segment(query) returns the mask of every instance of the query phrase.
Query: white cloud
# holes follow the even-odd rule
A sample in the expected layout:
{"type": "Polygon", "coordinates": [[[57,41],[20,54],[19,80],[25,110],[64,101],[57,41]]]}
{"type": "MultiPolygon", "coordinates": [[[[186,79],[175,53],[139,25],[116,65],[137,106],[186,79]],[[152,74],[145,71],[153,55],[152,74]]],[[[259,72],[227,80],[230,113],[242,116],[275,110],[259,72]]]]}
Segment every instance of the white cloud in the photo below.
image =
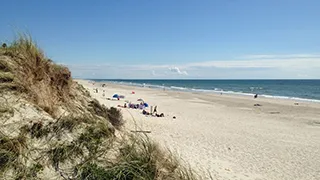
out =
{"type": "Polygon", "coordinates": [[[152,75],[155,76],[156,76],[156,73],[153,69],[152,71],[152,75]]]}
{"type": "Polygon", "coordinates": [[[211,61],[203,62],[191,63],[184,66],[185,68],[196,67],[206,67],[227,68],[300,68],[315,67],[320,67],[320,58],[318,59],[266,59],[260,60],[262,59],[248,60],[242,60],[222,61],[211,61]]]}
{"type": "Polygon", "coordinates": [[[244,59],[240,58],[237,60],[219,60],[195,62],[184,64],[164,64],[160,65],[148,64],[121,65],[97,64],[89,64],[67,65],[71,70],[74,76],[82,78],[129,78],[133,79],[146,78],[164,78],[162,79],[171,78],[245,78],[307,78],[320,78],[320,56],[309,54],[297,54],[293,55],[251,55],[251,58],[244,59]]]}
{"type": "Polygon", "coordinates": [[[181,71],[178,67],[170,67],[169,70],[174,73],[176,73],[180,75],[187,75],[189,74],[185,71],[181,71]]]}
{"type": "Polygon", "coordinates": [[[243,59],[291,59],[308,58],[318,58],[319,60],[320,56],[319,54],[281,54],[283,55],[279,54],[277,55],[273,54],[275,55],[257,54],[259,55],[247,55],[240,58],[243,59]]]}

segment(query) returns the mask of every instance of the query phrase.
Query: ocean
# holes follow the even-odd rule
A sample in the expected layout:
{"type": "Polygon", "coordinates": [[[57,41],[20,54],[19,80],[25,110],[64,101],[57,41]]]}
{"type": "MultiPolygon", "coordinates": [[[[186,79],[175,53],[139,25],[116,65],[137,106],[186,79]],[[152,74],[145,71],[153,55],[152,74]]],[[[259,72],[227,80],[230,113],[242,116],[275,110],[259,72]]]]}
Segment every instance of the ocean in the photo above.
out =
{"type": "Polygon", "coordinates": [[[99,79],[91,79],[97,81],[106,81],[110,82],[136,86],[141,86],[153,88],[158,88],[162,89],[164,88],[172,90],[185,91],[197,92],[218,93],[238,94],[239,95],[252,96],[255,94],[260,94],[258,95],[270,98],[291,99],[306,101],[320,102],[320,80],[141,80],[143,79],[136,80],[126,80],[122,79],[117,80],[99,79]]]}

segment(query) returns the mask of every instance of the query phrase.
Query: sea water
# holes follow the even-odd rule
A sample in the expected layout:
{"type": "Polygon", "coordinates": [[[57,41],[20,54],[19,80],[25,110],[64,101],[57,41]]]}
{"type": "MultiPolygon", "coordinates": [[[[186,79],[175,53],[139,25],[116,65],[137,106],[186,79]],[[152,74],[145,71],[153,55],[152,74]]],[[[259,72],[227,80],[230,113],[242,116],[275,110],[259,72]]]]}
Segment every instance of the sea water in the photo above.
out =
{"type": "Polygon", "coordinates": [[[202,92],[213,93],[225,93],[243,95],[251,96],[255,94],[260,94],[258,95],[270,98],[293,99],[299,100],[308,101],[320,102],[320,80],[141,80],[143,79],[136,80],[112,79],[114,80],[102,79],[94,79],[94,81],[106,81],[114,83],[145,87],[166,89],[182,91],[202,92]]]}

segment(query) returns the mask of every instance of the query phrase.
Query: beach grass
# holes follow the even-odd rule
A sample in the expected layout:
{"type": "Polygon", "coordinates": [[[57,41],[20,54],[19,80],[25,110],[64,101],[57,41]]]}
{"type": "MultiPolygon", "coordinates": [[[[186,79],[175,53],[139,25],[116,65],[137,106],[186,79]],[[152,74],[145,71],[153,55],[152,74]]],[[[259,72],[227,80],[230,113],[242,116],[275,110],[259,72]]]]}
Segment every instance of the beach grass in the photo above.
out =
{"type": "Polygon", "coordinates": [[[1,52],[5,57],[0,57],[0,82],[4,82],[8,84],[2,84],[2,89],[18,90],[22,93],[25,93],[29,99],[36,103],[48,113],[52,115],[55,113],[56,109],[60,102],[66,102],[69,97],[69,93],[72,80],[70,71],[66,67],[55,64],[45,56],[42,50],[35,44],[30,36],[24,34],[20,34],[19,37],[10,44],[3,50],[1,52]]]}
{"type": "Polygon", "coordinates": [[[0,174],[1,174],[7,170],[8,168],[12,168],[16,167],[18,163],[18,159],[21,154],[23,154],[27,146],[26,141],[26,137],[22,135],[12,138],[7,137],[9,136],[4,135],[4,133],[0,132],[0,174]]]}
{"type": "Polygon", "coordinates": [[[108,119],[111,124],[116,128],[119,129],[124,123],[124,121],[121,113],[119,109],[113,107],[109,108],[105,107],[105,106],[100,104],[98,100],[94,99],[95,100],[91,101],[89,105],[91,112],[95,113],[97,115],[108,119]]]}
{"type": "Polygon", "coordinates": [[[62,163],[66,162],[67,160],[72,161],[77,158],[83,155],[83,152],[81,148],[74,143],[69,143],[71,144],[61,144],[57,145],[46,153],[48,153],[48,156],[51,162],[53,167],[57,170],[59,169],[59,165],[62,163]]]}
{"type": "Polygon", "coordinates": [[[6,104],[1,104],[0,107],[0,117],[5,117],[3,116],[8,115],[12,117],[13,115],[14,117],[14,109],[8,105],[6,104]]]}
{"type": "Polygon", "coordinates": [[[129,135],[121,144],[119,150],[120,152],[117,156],[114,162],[109,162],[106,164],[100,166],[96,163],[92,162],[84,164],[76,168],[76,170],[80,175],[81,179],[138,179],[147,180],[151,179],[192,180],[197,179],[197,175],[190,169],[184,167],[180,163],[173,155],[162,150],[158,145],[153,142],[146,136],[129,135]]]}

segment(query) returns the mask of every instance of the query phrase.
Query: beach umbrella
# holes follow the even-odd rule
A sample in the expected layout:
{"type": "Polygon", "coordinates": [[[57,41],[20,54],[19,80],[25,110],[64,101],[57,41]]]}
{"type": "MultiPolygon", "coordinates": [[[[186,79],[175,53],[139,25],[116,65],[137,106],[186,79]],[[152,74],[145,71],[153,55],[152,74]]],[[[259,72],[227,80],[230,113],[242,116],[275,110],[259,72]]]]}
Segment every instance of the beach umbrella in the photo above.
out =
{"type": "Polygon", "coordinates": [[[144,103],[144,106],[147,107],[149,106],[148,103],[144,103]]]}
{"type": "Polygon", "coordinates": [[[111,97],[115,98],[119,98],[119,95],[117,94],[115,94],[111,97]]]}
{"type": "Polygon", "coordinates": [[[143,103],[143,99],[139,98],[141,99],[136,100],[138,101],[142,101],[143,103]]]}

